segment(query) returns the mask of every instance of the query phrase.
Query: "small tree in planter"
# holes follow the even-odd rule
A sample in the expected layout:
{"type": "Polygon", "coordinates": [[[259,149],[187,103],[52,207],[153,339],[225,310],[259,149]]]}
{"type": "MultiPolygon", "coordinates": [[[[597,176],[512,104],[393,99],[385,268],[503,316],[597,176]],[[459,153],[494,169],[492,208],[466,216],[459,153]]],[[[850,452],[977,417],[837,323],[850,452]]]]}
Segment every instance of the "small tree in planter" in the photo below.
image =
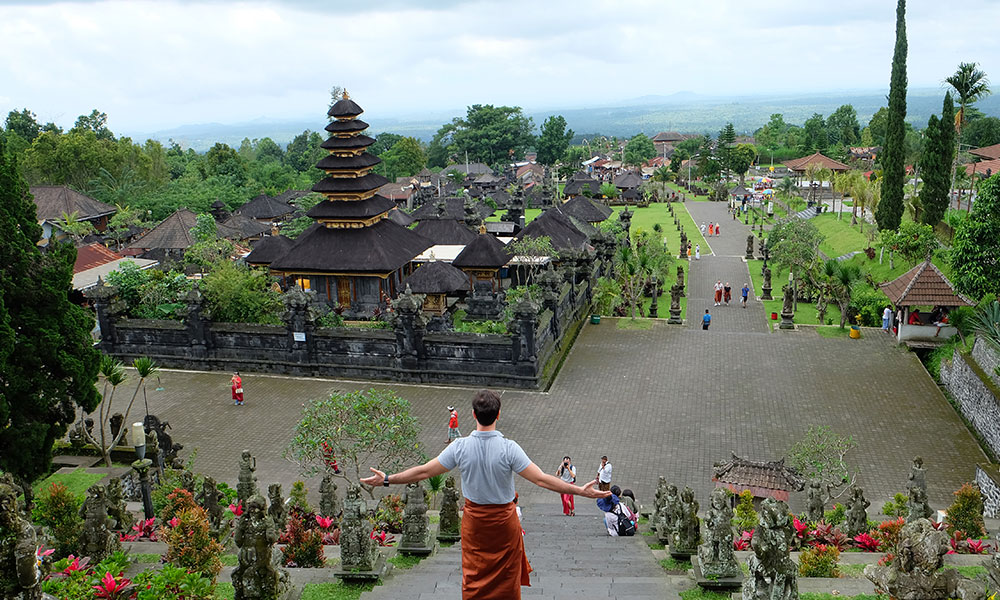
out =
{"type": "Polygon", "coordinates": [[[977,486],[965,482],[960,489],[954,492],[955,499],[952,505],[948,508],[946,521],[948,534],[953,534],[957,531],[963,532],[970,538],[982,538],[985,534],[985,529],[983,515],[984,505],[981,493],[977,486]]]}
{"type": "Polygon", "coordinates": [[[184,508],[168,521],[161,530],[161,538],[167,543],[167,551],[164,557],[167,562],[190,572],[195,572],[211,580],[214,585],[222,566],[219,558],[223,552],[223,546],[213,538],[211,525],[205,511],[200,507],[184,508]]]}
{"type": "Polygon", "coordinates": [[[104,381],[103,393],[101,401],[97,408],[99,417],[95,420],[99,430],[96,436],[84,427],[80,428],[88,442],[94,445],[100,451],[106,467],[112,467],[110,453],[123,439],[129,423],[128,417],[140,391],[142,391],[145,400],[145,383],[148,378],[156,374],[157,368],[155,364],[151,359],[144,357],[136,358],[132,365],[137,371],[139,378],[135,389],[123,414],[123,421],[122,426],[116,436],[110,436],[110,419],[112,415],[112,408],[113,398],[118,386],[125,382],[126,376],[121,362],[104,354],[101,359],[100,374],[104,381]]]}

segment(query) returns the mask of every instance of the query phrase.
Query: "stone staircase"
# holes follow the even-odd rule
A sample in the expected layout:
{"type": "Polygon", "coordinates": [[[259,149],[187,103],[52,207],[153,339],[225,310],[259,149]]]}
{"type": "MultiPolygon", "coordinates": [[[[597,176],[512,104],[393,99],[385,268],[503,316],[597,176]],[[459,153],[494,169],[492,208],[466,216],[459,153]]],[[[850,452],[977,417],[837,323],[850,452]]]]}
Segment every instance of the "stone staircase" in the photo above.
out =
{"type": "MultiPolygon", "coordinates": [[[[669,578],[653,556],[643,536],[620,538],[607,536],[602,515],[592,500],[577,499],[577,517],[566,517],[562,515],[558,497],[552,494],[551,502],[524,508],[523,523],[527,556],[534,570],[531,575],[531,587],[522,588],[523,597],[540,600],[578,600],[582,598],[627,598],[636,600],[676,598],[678,592],[691,586],[684,577],[669,578]]],[[[392,600],[459,599],[461,595],[461,554],[460,543],[439,551],[410,570],[395,570],[383,585],[363,594],[361,600],[392,600]]]]}

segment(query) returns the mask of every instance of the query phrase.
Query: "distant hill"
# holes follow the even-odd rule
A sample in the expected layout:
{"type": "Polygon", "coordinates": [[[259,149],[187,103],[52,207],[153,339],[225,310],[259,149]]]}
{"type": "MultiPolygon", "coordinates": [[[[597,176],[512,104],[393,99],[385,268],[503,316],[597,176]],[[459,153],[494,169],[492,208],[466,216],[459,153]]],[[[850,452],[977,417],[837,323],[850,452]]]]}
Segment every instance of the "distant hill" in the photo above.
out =
{"type": "MultiPolygon", "coordinates": [[[[767,122],[773,113],[782,113],[786,122],[799,125],[815,113],[827,116],[843,104],[853,104],[863,126],[880,107],[886,105],[885,94],[869,91],[839,93],[733,97],[704,96],[683,91],[669,96],[647,96],[622,101],[613,106],[540,111],[525,110],[538,126],[549,115],[560,114],[565,117],[570,128],[578,132],[599,132],[607,136],[630,137],[641,131],[651,136],[661,131],[716,134],[727,122],[732,122],[738,133],[750,133],[767,122]]],[[[152,133],[131,133],[134,139],[151,138],[166,142],[170,139],[201,152],[220,141],[237,148],[242,140],[268,137],[283,145],[306,129],[322,132],[327,122],[309,119],[275,120],[261,118],[249,122],[233,124],[216,123],[189,125],[152,133]]],[[[376,115],[365,115],[373,133],[388,131],[429,141],[442,124],[463,113],[464,109],[456,109],[451,116],[441,113],[420,118],[380,118],[376,115]]],[[[914,89],[908,93],[907,120],[920,129],[924,127],[930,115],[940,112],[944,89],[914,89]]],[[[987,115],[1000,117],[1000,93],[977,103],[977,108],[987,115]]]]}

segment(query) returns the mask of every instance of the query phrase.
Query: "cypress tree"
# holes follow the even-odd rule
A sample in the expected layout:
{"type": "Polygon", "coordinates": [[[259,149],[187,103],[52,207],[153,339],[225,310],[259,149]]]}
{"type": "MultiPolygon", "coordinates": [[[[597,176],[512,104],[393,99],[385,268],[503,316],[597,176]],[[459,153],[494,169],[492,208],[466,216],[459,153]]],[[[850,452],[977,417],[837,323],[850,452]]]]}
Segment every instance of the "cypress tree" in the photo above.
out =
{"type": "Polygon", "coordinates": [[[4,140],[0,138],[0,302],[0,468],[16,477],[25,492],[27,502],[31,501],[30,482],[49,471],[53,443],[65,434],[78,406],[91,413],[100,399],[95,386],[101,355],[94,349],[90,333],[94,320],[85,309],[69,300],[76,251],[70,244],[53,243],[44,252],[36,245],[43,231],[37,222],[35,206],[13,156],[7,152],[4,140]]]}
{"type": "Polygon", "coordinates": [[[903,197],[905,176],[904,153],[907,78],[906,69],[907,45],[905,26],[905,0],[898,0],[896,15],[896,40],[891,72],[885,147],[882,156],[883,175],[881,182],[881,199],[875,213],[875,217],[880,230],[893,230],[898,229],[904,209],[903,197]]]}
{"type": "Polygon", "coordinates": [[[955,131],[954,126],[954,106],[949,92],[944,99],[941,120],[935,114],[930,117],[926,131],[926,137],[920,160],[920,171],[923,184],[920,197],[924,211],[921,215],[921,222],[933,226],[941,221],[949,204],[950,173],[954,150],[955,131]]]}

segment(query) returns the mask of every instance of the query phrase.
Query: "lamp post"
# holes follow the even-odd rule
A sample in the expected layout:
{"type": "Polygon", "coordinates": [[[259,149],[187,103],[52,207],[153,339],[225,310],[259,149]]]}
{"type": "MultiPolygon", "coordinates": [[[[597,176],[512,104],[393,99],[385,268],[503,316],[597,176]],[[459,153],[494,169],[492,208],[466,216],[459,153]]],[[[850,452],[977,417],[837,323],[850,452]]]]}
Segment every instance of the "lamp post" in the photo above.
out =
{"type": "Polygon", "coordinates": [[[152,460],[145,458],[146,446],[146,439],[144,427],[142,422],[137,422],[132,424],[132,429],[133,443],[137,457],[137,460],[132,463],[132,468],[137,472],[139,479],[144,515],[147,520],[155,517],[151,497],[151,492],[149,472],[152,465],[152,460]]]}

